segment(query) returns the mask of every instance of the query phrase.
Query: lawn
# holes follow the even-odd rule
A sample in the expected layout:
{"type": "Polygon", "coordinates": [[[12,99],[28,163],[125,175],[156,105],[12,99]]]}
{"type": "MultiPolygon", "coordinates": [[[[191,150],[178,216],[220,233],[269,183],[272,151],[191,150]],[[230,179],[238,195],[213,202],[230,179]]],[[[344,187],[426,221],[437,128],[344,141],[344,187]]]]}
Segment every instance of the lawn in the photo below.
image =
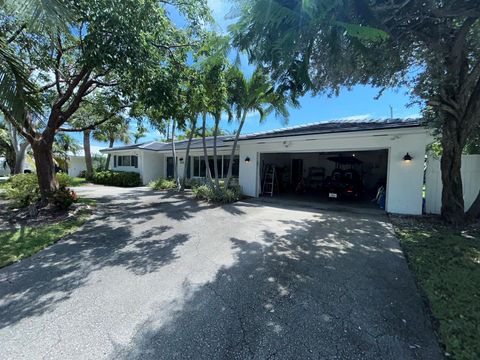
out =
{"type": "MultiPolygon", "coordinates": [[[[15,230],[0,231],[0,268],[30,256],[58,241],[67,235],[74,233],[91,215],[91,211],[87,209],[81,209],[73,218],[65,220],[55,224],[46,225],[33,227],[29,226],[24,226],[15,230]]],[[[94,200],[84,199],[78,201],[90,205],[94,205],[94,200]]]]}
{"type": "Polygon", "coordinates": [[[72,177],[71,180],[71,187],[81,186],[89,183],[87,181],[85,178],[76,177],[72,177]]]}
{"type": "Polygon", "coordinates": [[[403,248],[406,254],[410,269],[415,273],[418,282],[428,299],[433,316],[438,322],[438,332],[447,352],[455,360],[467,360],[480,359],[480,232],[467,233],[444,228],[423,230],[404,227],[399,227],[397,231],[403,248]]]}

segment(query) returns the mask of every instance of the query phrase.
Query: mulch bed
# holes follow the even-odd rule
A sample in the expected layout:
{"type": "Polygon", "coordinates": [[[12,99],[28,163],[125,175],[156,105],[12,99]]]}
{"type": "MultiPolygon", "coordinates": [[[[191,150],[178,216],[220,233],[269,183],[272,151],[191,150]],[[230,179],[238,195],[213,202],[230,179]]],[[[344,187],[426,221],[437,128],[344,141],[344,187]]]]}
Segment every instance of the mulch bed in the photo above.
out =
{"type": "Polygon", "coordinates": [[[58,223],[75,215],[79,210],[88,208],[89,206],[85,204],[74,204],[67,210],[59,210],[51,208],[45,208],[39,209],[35,217],[32,214],[28,208],[18,209],[10,208],[8,201],[0,198],[0,231],[5,230],[14,230],[18,228],[26,226],[33,227],[41,226],[58,223]]]}

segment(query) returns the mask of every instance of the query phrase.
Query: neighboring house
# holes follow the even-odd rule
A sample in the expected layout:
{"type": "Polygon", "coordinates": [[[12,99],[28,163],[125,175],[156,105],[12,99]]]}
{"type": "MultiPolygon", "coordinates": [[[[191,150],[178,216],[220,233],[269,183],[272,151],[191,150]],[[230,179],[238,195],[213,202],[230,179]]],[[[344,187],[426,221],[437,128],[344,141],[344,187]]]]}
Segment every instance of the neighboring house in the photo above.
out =
{"type": "MultiPolygon", "coordinates": [[[[82,148],[75,152],[70,152],[66,155],[68,155],[67,166],[68,164],[68,175],[73,177],[77,177],[86,170],[85,155],[83,148],[82,148]]],[[[103,148],[96,146],[91,146],[91,155],[93,160],[97,157],[103,157],[104,155],[99,151],[103,148]]]]}
{"type": "MultiPolygon", "coordinates": [[[[424,164],[426,145],[433,140],[428,130],[419,119],[393,119],[389,120],[341,121],[324,122],[240,136],[234,167],[234,175],[238,177],[243,193],[248,196],[256,197],[261,196],[269,166],[274,166],[277,182],[275,186],[279,193],[303,193],[305,188],[312,189],[328,182],[343,170],[353,169],[361,178],[364,203],[370,202],[381,186],[385,186],[385,210],[392,213],[413,214],[422,214],[422,188],[424,181],[424,164]]],[[[100,150],[104,154],[109,153],[113,155],[112,170],[121,171],[134,171],[140,173],[144,184],[160,177],[173,177],[173,163],[171,148],[171,143],[151,142],[149,143],[100,150]]],[[[205,165],[203,159],[202,139],[194,139],[191,152],[191,165],[187,171],[190,178],[205,177],[205,165]]],[[[226,175],[226,167],[233,142],[233,136],[221,136],[218,141],[219,164],[220,172],[226,175]]],[[[177,158],[179,166],[179,176],[183,175],[185,164],[185,149],[187,144],[186,140],[176,142],[177,158]]],[[[212,145],[212,138],[207,139],[209,161],[213,168],[212,145]]]]}

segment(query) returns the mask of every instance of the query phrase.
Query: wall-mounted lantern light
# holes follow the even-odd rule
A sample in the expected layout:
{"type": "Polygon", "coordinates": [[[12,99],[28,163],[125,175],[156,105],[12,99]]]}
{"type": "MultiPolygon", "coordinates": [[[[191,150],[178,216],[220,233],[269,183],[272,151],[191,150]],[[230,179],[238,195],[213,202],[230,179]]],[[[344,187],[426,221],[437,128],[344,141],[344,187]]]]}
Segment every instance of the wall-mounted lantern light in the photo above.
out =
{"type": "Polygon", "coordinates": [[[413,158],[412,157],[408,152],[404,155],[403,160],[407,163],[411,162],[413,158]]]}
{"type": "Polygon", "coordinates": [[[245,159],[245,163],[248,164],[250,162],[250,158],[247,156],[245,159]]]}
{"type": "Polygon", "coordinates": [[[183,163],[184,162],[184,158],[183,157],[179,159],[180,163],[183,163]]]}

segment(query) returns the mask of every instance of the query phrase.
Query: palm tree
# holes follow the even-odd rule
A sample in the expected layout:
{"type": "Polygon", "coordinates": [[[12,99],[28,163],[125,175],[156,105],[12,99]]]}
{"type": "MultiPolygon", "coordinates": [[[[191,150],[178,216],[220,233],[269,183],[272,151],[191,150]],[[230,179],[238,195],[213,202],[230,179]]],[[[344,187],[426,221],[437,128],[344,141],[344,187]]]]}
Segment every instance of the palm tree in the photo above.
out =
{"type": "MultiPolygon", "coordinates": [[[[267,115],[273,112],[282,118],[285,124],[288,120],[289,113],[287,108],[288,98],[283,94],[275,91],[273,84],[269,77],[263,72],[261,68],[257,68],[250,79],[246,79],[242,71],[236,66],[231,68],[228,74],[228,101],[234,111],[239,124],[235,134],[235,138],[230,157],[227,176],[224,187],[228,188],[232,175],[232,167],[238,140],[248,114],[258,111],[260,124],[265,121],[267,115]]],[[[297,102],[290,102],[291,105],[297,106],[297,102]]]]}
{"type": "Polygon", "coordinates": [[[26,112],[30,111],[40,113],[42,109],[42,105],[40,99],[34,95],[37,89],[37,85],[30,81],[30,71],[27,66],[20,57],[16,55],[10,45],[26,28],[41,26],[64,28],[71,18],[71,13],[62,0],[5,0],[1,2],[3,8],[9,10],[9,15],[14,14],[20,21],[20,26],[10,34],[4,34],[0,35],[0,110],[20,119],[24,117],[26,112]]]}
{"type": "MultiPolygon", "coordinates": [[[[109,143],[108,147],[112,148],[115,142],[118,141],[128,145],[131,143],[131,133],[128,120],[124,116],[117,115],[107,122],[103,124],[98,127],[93,131],[92,135],[95,140],[109,143]]],[[[110,165],[111,157],[110,152],[107,156],[107,158],[105,166],[105,170],[108,170],[110,165]]]]}

